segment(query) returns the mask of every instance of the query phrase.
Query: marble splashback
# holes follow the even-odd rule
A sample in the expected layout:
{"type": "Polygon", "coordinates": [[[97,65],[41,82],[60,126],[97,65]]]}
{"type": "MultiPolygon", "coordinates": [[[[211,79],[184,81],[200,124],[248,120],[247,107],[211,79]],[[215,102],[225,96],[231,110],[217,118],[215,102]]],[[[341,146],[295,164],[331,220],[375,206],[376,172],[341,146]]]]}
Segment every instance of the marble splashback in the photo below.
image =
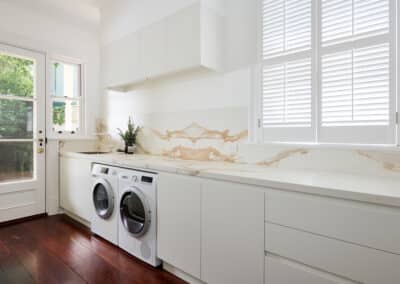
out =
{"type": "Polygon", "coordinates": [[[366,150],[366,149],[331,147],[330,148],[313,146],[295,147],[288,145],[267,145],[241,144],[238,148],[237,157],[236,161],[241,162],[269,167],[289,169],[297,169],[341,172],[359,174],[386,176],[396,176],[400,175],[400,151],[396,150],[366,150]]]}
{"type": "Polygon", "coordinates": [[[358,174],[367,174],[385,176],[400,176],[400,151],[368,150],[344,148],[304,146],[300,147],[290,145],[268,144],[248,144],[247,117],[247,108],[231,108],[199,111],[168,113],[155,113],[147,114],[142,117],[143,125],[138,135],[137,144],[139,153],[162,156],[186,160],[207,161],[218,161],[234,163],[254,164],[271,168],[300,169],[342,172],[358,174]]]}
{"type": "Polygon", "coordinates": [[[139,134],[137,143],[141,152],[148,154],[157,155],[188,160],[213,161],[235,162],[239,143],[246,142],[248,137],[247,125],[242,122],[247,120],[247,108],[229,108],[227,109],[218,109],[207,111],[200,111],[160,114],[152,114],[146,115],[143,126],[139,134]],[[194,118],[188,121],[188,117],[194,118]]]}

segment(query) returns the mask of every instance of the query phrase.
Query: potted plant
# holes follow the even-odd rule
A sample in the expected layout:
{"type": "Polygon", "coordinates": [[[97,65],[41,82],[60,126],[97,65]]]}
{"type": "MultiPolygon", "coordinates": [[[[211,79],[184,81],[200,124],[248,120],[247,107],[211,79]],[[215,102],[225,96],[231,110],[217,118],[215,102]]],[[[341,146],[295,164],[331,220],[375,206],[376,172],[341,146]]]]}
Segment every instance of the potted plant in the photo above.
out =
{"type": "Polygon", "coordinates": [[[135,149],[136,138],[139,128],[140,127],[136,127],[131,119],[131,117],[129,117],[127,130],[125,132],[118,128],[119,135],[125,143],[125,147],[124,152],[128,154],[133,154],[134,149],[135,149]]]}

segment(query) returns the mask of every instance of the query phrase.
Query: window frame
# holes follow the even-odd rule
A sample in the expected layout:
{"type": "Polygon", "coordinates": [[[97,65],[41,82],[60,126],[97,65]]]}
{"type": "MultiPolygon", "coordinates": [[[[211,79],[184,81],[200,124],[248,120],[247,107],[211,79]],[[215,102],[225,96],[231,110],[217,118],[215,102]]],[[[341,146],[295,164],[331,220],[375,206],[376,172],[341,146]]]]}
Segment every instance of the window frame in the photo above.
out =
{"type": "Polygon", "coordinates": [[[86,135],[86,103],[86,84],[85,80],[86,76],[86,64],[82,60],[75,58],[68,57],[59,55],[50,55],[47,59],[47,81],[49,82],[47,85],[47,97],[46,101],[47,107],[47,138],[52,139],[75,139],[86,135]],[[79,75],[80,85],[79,89],[80,95],[78,98],[74,98],[56,97],[52,95],[51,87],[53,76],[52,66],[54,62],[59,62],[63,63],[68,64],[78,65],[80,70],[79,75]],[[61,101],[79,101],[79,130],[73,133],[69,131],[68,132],[64,131],[61,133],[53,131],[53,108],[52,104],[54,100],[57,100],[57,98],[61,101]]]}
{"type": "MultiPolygon", "coordinates": [[[[250,132],[250,136],[249,141],[254,143],[265,144],[303,145],[322,146],[328,145],[333,146],[354,148],[358,146],[367,148],[382,149],[393,148],[398,149],[400,145],[400,125],[398,122],[398,113],[400,109],[400,96],[398,92],[400,80],[400,73],[398,69],[400,65],[399,47],[400,29],[396,26],[399,22],[400,10],[400,5],[394,0],[388,0],[391,6],[390,13],[391,28],[389,33],[390,55],[390,67],[392,71],[390,84],[393,89],[390,95],[392,100],[389,106],[391,110],[388,127],[392,127],[391,131],[387,136],[393,136],[393,143],[389,144],[375,143],[364,143],[362,139],[371,138],[369,134],[373,130],[373,126],[365,126],[366,130],[359,141],[356,139],[348,139],[348,141],[337,141],[341,139],[322,140],[320,135],[322,130],[321,115],[321,84],[320,80],[321,60],[321,50],[323,49],[321,43],[321,0],[312,1],[311,24],[311,54],[312,74],[311,126],[313,133],[312,139],[306,140],[303,135],[294,134],[294,139],[266,139],[265,133],[271,129],[263,127],[263,104],[262,106],[263,92],[262,83],[263,77],[262,73],[265,62],[263,55],[263,0],[259,0],[257,6],[257,63],[253,68],[253,93],[251,97],[249,118],[252,120],[249,124],[250,132]]],[[[281,127],[275,131],[281,133],[271,135],[276,137],[283,136],[291,138],[286,132],[294,129],[287,126],[288,131],[281,127]]],[[[351,125],[348,129],[352,129],[351,125]]]]}

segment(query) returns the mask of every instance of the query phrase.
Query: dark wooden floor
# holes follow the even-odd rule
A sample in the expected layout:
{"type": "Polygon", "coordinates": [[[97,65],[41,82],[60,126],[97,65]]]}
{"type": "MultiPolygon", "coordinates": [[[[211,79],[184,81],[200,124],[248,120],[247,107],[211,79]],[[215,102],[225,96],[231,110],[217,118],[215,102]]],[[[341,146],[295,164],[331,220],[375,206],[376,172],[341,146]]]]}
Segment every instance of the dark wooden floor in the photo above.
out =
{"type": "Polygon", "coordinates": [[[110,284],[129,283],[134,284],[185,283],[167,272],[152,267],[127,254],[116,247],[99,238],[93,236],[86,230],[78,226],[64,216],[45,217],[17,224],[0,227],[0,284],[51,283],[69,283],[73,284],[86,283],[105,283],[110,284]]]}

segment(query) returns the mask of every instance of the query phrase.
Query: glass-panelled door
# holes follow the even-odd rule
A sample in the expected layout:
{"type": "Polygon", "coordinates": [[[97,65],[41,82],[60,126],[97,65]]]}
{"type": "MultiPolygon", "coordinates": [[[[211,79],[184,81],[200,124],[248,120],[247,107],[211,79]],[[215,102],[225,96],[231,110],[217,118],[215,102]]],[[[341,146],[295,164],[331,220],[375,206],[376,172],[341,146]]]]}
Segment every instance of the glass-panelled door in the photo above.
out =
{"type": "Polygon", "coordinates": [[[12,220],[45,212],[45,88],[45,56],[40,53],[0,44],[0,222],[12,220]]]}

